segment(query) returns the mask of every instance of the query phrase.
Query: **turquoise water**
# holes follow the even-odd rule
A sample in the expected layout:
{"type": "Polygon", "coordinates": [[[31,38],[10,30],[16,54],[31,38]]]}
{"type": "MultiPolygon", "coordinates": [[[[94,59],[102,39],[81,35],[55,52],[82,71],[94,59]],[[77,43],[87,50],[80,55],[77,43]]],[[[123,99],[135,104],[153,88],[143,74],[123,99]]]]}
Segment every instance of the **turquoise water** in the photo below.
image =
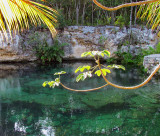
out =
{"type": "MultiPolygon", "coordinates": [[[[41,65],[33,66],[21,67],[17,70],[1,70],[0,81],[0,136],[160,136],[160,83],[158,79],[153,79],[148,85],[136,90],[123,90],[114,88],[109,86],[97,91],[83,93],[73,92],[66,90],[61,87],[53,89],[49,88],[43,88],[41,84],[45,81],[54,79],[53,73],[64,69],[68,74],[62,77],[63,84],[76,89],[84,89],[96,87],[104,84],[103,80],[98,78],[88,79],[84,82],[76,83],[75,78],[74,69],[82,64],[79,63],[66,64],[59,65],[39,66],[41,65]]],[[[140,75],[136,69],[130,69],[126,71],[112,71],[112,76],[108,76],[109,80],[120,85],[128,85],[128,86],[137,84],[143,81],[145,77],[140,75]]]]}

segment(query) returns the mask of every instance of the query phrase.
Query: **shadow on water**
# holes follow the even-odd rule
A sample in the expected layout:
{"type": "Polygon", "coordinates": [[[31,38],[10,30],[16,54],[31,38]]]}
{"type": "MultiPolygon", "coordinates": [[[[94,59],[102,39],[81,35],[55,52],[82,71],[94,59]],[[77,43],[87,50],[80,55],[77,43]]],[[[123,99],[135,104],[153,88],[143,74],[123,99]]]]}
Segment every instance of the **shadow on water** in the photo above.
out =
{"type": "MultiPolygon", "coordinates": [[[[77,83],[75,81],[77,74],[74,73],[75,68],[83,64],[76,62],[78,63],[64,63],[60,65],[44,65],[42,66],[37,64],[29,65],[12,65],[8,66],[6,65],[0,66],[1,70],[0,81],[0,136],[50,136],[107,136],[130,136],[134,135],[149,136],[159,136],[160,134],[159,126],[160,122],[160,85],[159,80],[153,79],[148,85],[136,90],[124,90],[118,89],[108,86],[98,91],[81,93],[68,91],[61,87],[53,89],[49,88],[43,88],[41,83],[54,79],[53,73],[63,70],[69,73],[62,77],[63,84],[76,89],[84,89],[97,87],[105,83],[103,80],[96,77],[90,79],[86,79],[86,81],[77,83]]],[[[112,71],[112,74],[107,76],[109,80],[120,85],[125,85],[129,86],[137,84],[143,81],[145,77],[139,76],[138,69],[130,69],[125,71],[117,70],[112,71]]]]}

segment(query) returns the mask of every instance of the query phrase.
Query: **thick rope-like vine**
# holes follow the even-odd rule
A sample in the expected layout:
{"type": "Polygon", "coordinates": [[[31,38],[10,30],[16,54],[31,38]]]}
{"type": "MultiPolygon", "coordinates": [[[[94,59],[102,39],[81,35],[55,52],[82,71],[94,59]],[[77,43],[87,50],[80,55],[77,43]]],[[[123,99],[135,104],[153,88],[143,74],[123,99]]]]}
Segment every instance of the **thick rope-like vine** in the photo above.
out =
{"type": "Polygon", "coordinates": [[[112,83],[108,81],[106,77],[104,75],[101,69],[101,67],[99,62],[98,60],[98,65],[101,72],[102,76],[106,82],[106,84],[107,82],[109,86],[110,85],[116,88],[123,89],[136,89],[141,87],[147,84],[155,74],[157,71],[158,73],[158,71],[160,68],[160,64],[157,66],[155,68],[148,78],[143,82],[141,84],[134,86],[128,87],[124,86],[120,86],[112,83]]]}
{"type": "Polygon", "coordinates": [[[101,69],[101,65],[99,61],[96,61],[101,72],[103,78],[106,82],[107,84],[104,85],[99,87],[90,89],[82,90],[73,89],[68,87],[61,83],[60,84],[62,87],[68,90],[78,92],[86,92],[93,91],[104,88],[105,87],[109,85],[115,87],[115,88],[131,90],[132,89],[136,89],[141,87],[147,84],[155,74],[160,68],[160,64],[157,66],[155,68],[148,78],[143,82],[140,84],[135,86],[131,86],[129,87],[117,85],[113,83],[112,83],[109,81],[108,80],[104,75],[101,69]]]}
{"type": "MultiPolygon", "coordinates": [[[[105,76],[102,71],[101,66],[99,59],[99,56],[97,61],[95,58],[95,61],[97,64],[104,80],[105,80],[107,84],[104,85],[96,88],[83,90],[79,90],[70,88],[66,86],[60,82],[60,85],[64,88],[71,91],[81,92],[85,92],[94,91],[100,89],[109,85],[112,86],[116,88],[123,89],[136,89],[141,87],[147,84],[155,74],[160,68],[160,64],[157,66],[155,68],[148,78],[143,82],[140,84],[135,86],[131,86],[129,87],[117,85],[113,83],[112,83],[109,81],[108,80],[105,76]]],[[[138,2],[128,3],[120,5],[116,7],[106,7],[101,4],[102,3],[97,2],[97,0],[93,0],[94,3],[101,8],[105,10],[112,11],[114,11],[124,7],[135,6],[145,4],[147,4],[159,1],[159,0],[142,1],[138,2]]]]}
{"type": "Polygon", "coordinates": [[[99,7],[105,10],[112,11],[113,11],[126,7],[135,6],[140,5],[147,4],[159,1],[160,0],[155,0],[145,1],[141,1],[137,2],[127,3],[114,7],[107,7],[102,5],[101,3],[97,2],[97,0],[93,0],[94,3],[99,7]]]}
{"type": "Polygon", "coordinates": [[[72,91],[81,92],[85,92],[94,91],[105,87],[109,84],[108,83],[102,86],[95,88],[83,90],[79,90],[70,88],[61,83],[60,84],[61,86],[66,89],[72,91]]]}

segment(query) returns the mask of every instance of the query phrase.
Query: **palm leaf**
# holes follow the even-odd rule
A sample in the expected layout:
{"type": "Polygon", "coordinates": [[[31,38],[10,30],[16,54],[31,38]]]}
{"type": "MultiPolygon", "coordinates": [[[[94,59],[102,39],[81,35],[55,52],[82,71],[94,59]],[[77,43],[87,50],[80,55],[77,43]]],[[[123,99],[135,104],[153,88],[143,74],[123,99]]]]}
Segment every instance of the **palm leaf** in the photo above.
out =
{"type": "Polygon", "coordinates": [[[42,4],[37,3],[30,0],[0,0],[0,29],[5,37],[6,38],[8,37],[7,32],[8,31],[11,37],[13,33],[15,34],[26,29],[29,29],[30,24],[32,24],[36,26],[41,25],[41,23],[42,23],[46,24],[50,31],[53,37],[55,36],[56,32],[55,27],[54,27],[56,22],[57,22],[56,18],[58,14],[57,11],[49,7],[42,4]]]}
{"type": "Polygon", "coordinates": [[[160,27],[160,1],[156,2],[146,5],[142,6],[141,6],[137,14],[138,17],[141,17],[141,19],[145,19],[145,17],[148,21],[148,23],[149,23],[152,25],[152,29],[159,29],[160,27]]]}

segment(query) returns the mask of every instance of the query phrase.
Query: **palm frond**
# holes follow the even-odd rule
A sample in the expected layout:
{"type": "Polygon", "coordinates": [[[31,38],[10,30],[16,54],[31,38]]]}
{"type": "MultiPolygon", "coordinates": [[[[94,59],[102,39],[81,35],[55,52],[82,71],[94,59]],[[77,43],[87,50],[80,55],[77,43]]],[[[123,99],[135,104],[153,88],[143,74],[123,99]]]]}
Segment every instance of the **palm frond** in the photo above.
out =
{"type": "Polygon", "coordinates": [[[29,29],[30,24],[32,24],[36,26],[41,25],[41,23],[42,23],[46,24],[50,31],[53,37],[55,36],[56,32],[55,27],[54,27],[56,22],[57,22],[56,18],[58,14],[57,11],[49,7],[42,4],[37,3],[30,0],[0,0],[0,29],[5,37],[7,38],[7,30],[9,33],[11,37],[13,33],[18,33],[16,32],[22,31],[26,29],[29,29]]]}
{"type": "Polygon", "coordinates": [[[141,6],[137,14],[138,17],[141,17],[141,19],[145,19],[145,17],[148,21],[148,24],[149,22],[152,26],[152,29],[160,29],[160,1],[159,1],[157,2],[156,2],[146,5],[141,6]]]}

